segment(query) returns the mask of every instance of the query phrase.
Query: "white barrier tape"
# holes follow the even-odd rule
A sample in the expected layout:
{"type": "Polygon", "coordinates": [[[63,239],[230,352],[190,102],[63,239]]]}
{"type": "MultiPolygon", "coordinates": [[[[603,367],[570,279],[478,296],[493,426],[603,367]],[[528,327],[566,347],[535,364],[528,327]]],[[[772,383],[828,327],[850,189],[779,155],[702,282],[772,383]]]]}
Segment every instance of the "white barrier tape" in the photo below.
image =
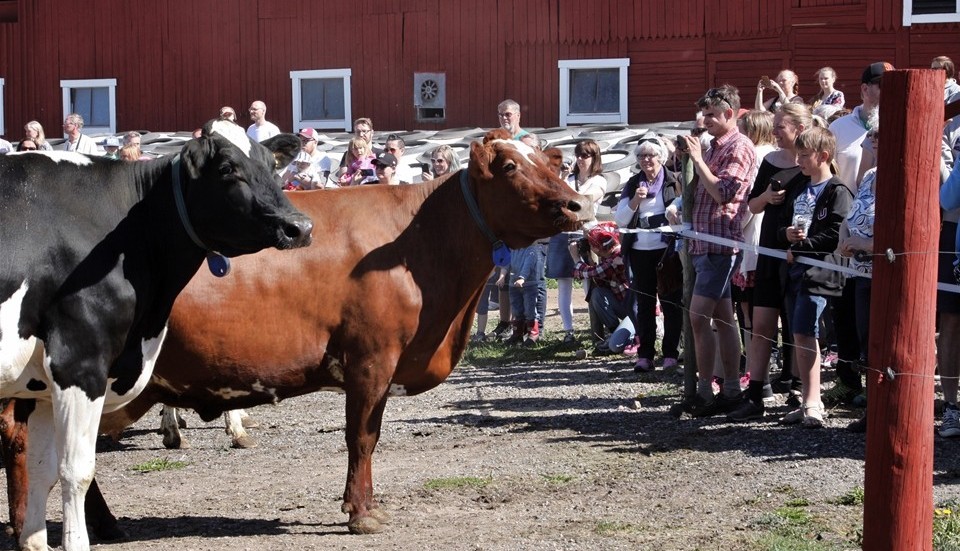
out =
{"type": "MultiPolygon", "coordinates": [[[[619,228],[619,232],[623,234],[630,233],[673,233],[685,238],[695,239],[729,247],[735,248],[786,260],[786,251],[768,248],[727,239],[709,234],[694,231],[689,223],[679,224],[650,229],[635,229],[619,228]]],[[[795,261],[804,264],[837,271],[851,277],[861,277],[872,278],[872,274],[863,274],[851,268],[828,263],[803,256],[795,256],[795,261]]],[[[937,290],[960,294],[960,285],[941,282],[937,282],[937,290]]],[[[582,233],[574,232],[567,232],[573,235],[582,235],[582,233]]]]}

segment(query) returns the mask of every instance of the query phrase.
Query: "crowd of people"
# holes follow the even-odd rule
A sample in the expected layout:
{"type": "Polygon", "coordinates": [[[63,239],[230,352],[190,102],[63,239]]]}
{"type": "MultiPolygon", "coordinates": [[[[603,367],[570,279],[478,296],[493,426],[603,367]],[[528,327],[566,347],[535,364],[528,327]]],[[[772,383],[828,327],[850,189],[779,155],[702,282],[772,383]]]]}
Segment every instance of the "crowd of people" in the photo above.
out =
{"type": "MultiPolygon", "coordinates": [[[[816,72],[817,93],[806,101],[800,94],[799,76],[788,68],[758,81],[753,109],[742,109],[740,91],[729,84],[707,90],[697,102],[696,129],[675,141],[653,133],[640,137],[635,148],[635,173],[622,188],[611,222],[597,222],[596,212],[607,186],[598,142],[580,139],[568,161],[559,150],[543,150],[560,168],[559,177],[589,201],[583,235],[560,234],[511,251],[510,263],[493,270],[478,302],[475,342],[491,340],[536,347],[544,334],[548,278],[556,281],[561,344],[580,345],[573,315],[575,301],[586,303],[590,321],[586,333],[595,354],[627,354],[636,372],[680,368],[683,345],[696,352],[698,388],[677,407],[695,418],[721,414],[738,423],[763,419],[776,389],[787,394],[789,409],[779,422],[813,428],[822,426],[827,404],[866,405],[863,372],[867,365],[879,111],[882,77],[893,66],[881,61],[864,68],[859,89],[860,104],[848,109],[844,94],[835,88],[837,73],[827,66],[816,72]],[[683,212],[683,179],[678,172],[686,161],[694,172],[692,202],[686,214],[699,238],[676,239],[675,233],[656,231],[679,222],[683,212]],[[666,269],[685,245],[695,278],[691,300],[685,303],[677,281],[681,274],[666,269]],[[820,369],[827,363],[836,367],[835,384],[823,393],[820,369]],[[848,265],[858,275],[847,278],[823,265],[848,265]],[[684,315],[689,317],[693,342],[681,343],[684,315]],[[498,309],[500,322],[487,334],[489,311],[498,309]],[[755,247],[781,251],[785,257],[755,253],[755,247]],[[780,361],[779,379],[771,382],[771,366],[780,361]]],[[[353,124],[353,136],[338,165],[318,148],[320,136],[314,128],[300,129],[301,152],[281,175],[286,190],[306,190],[376,184],[399,185],[441,177],[461,169],[455,150],[442,144],[430,152],[430,165],[404,166],[405,141],[393,133],[376,145],[372,119],[359,117],[353,124]]],[[[940,291],[937,302],[939,331],[938,362],[945,405],[939,431],[943,437],[960,437],[960,408],[957,404],[960,367],[960,295],[940,291]]],[[[956,251],[960,229],[960,119],[945,125],[941,154],[942,251],[956,251]]],[[[83,132],[83,117],[70,113],[64,120],[62,150],[96,154],[100,145],[109,157],[121,160],[144,160],[138,131],[97,143],[83,132]]],[[[499,136],[539,150],[545,144],[521,126],[521,106],[509,98],[498,105],[499,136]]],[[[267,119],[265,102],[254,100],[249,109],[251,139],[262,141],[281,132],[267,119]]],[[[37,120],[27,123],[17,151],[53,150],[37,120]]],[[[953,61],[940,55],[930,65],[945,72],[944,102],[960,100],[953,61]]],[[[939,281],[960,282],[960,256],[940,255],[939,281]]],[[[223,106],[219,118],[237,122],[235,109],[223,106]]],[[[849,428],[864,431],[865,418],[849,428]]]]}

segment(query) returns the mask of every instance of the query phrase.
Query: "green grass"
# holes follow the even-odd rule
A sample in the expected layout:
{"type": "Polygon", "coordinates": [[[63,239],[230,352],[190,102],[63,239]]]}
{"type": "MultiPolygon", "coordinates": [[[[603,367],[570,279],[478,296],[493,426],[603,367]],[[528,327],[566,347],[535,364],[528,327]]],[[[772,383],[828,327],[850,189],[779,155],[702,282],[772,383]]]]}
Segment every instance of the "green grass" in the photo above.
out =
{"type": "Polygon", "coordinates": [[[542,474],[541,477],[547,482],[551,484],[564,484],[572,481],[575,478],[571,475],[563,474],[542,474]]]}
{"type": "Polygon", "coordinates": [[[594,530],[598,535],[605,536],[611,536],[620,533],[633,532],[637,529],[633,524],[615,521],[600,520],[596,523],[594,530]]]}
{"type": "Polygon", "coordinates": [[[934,511],[933,526],[933,549],[936,551],[956,551],[960,550],[960,502],[953,500],[941,504],[936,507],[934,511]]]}
{"type": "Polygon", "coordinates": [[[188,465],[183,461],[178,461],[161,458],[157,458],[146,462],[132,466],[131,470],[142,473],[181,469],[188,465]]]}
{"type": "Polygon", "coordinates": [[[754,548],[758,551],[838,551],[857,545],[858,542],[850,541],[850,537],[839,534],[823,521],[812,514],[808,509],[810,502],[789,485],[775,488],[775,492],[785,495],[784,504],[773,511],[762,515],[752,523],[752,528],[760,533],[754,543],[754,548]]]}
{"type": "Polygon", "coordinates": [[[845,494],[831,501],[832,504],[851,506],[862,506],[864,502],[864,488],[859,486],[852,489],[845,494]]]}
{"type": "Polygon", "coordinates": [[[507,346],[502,343],[494,342],[471,343],[465,352],[463,360],[470,365],[481,367],[487,367],[511,364],[521,364],[535,362],[571,362],[576,361],[576,352],[578,348],[590,348],[585,337],[580,337],[580,344],[562,344],[562,336],[551,335],[542,338],[536,347],[527,348],[522,346],[507,346]]]}
{"type": "Polygon", "coordinates": [[[447,478],[429,479],[424,484],[425,489],[433,491],[468,488],[479,489],[488,485],[492,480],[491,478],[469,477],[451,477],[447,478]]]}

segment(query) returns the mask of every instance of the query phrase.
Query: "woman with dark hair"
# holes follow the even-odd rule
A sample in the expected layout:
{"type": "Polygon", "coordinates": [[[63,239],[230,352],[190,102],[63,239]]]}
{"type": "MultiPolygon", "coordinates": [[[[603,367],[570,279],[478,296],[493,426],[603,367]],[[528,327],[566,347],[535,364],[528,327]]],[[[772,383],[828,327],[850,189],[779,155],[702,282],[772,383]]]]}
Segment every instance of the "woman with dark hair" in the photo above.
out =
{"type": "Polygon", "coordinates": [[[16,150],[17,152],[32,151],[37,151],[39,148],[36,142],[32,139],[28,138],[25,138],[19,142],[16,150]]]}
{"type": "MultiPolygon", "coordinates": [[[[572,298],[574,263],[568,251],[568,246],[571,240],[568,234],[560,233],[551,238],[548,245],[547,256],[546,277],[558,280],[558,307],[564,332],[563,343],[574,343],[573,313],[572,298]]],[[[577,161],[570,176],[566,180],[569,186],[579,193],[591,199],[591,209],[587,226],[592,226],[595,222],[596,209],[606,190],[606,181],[602,176],[602,163],[598,144],[593,140],[588,139],[578,143],[574,150],[577,161]]],[[[594,338],[598,340],[602,335],[594,338]]]]}
{"type": "MultiPolygon", "coordinates": [[[[680,195],[681,191],[677,174],[666,169],[664,165],[668,155],[666,146],[658,136],[639,140],[635,151],[639,172],[627,181],[621,194],[614,219],[621,228],[654,228],[667,225],[666,210],[680,195]]],[[[638,372],[651,371],[654,367],[656,336],[656,306],[658,297],[657,268],[674,243],[664,241],[659,233],[628,233],[623,236],[623,252],[632,274],[632,290],[636,296],[636,306],[633,318],[635,329],[640,342],[634,369],[638,372]]],[[[675,368],[678,363],[678,350],[682,325],[681,299],[682,289],[678,289],[668,295],[659,297],[665,321],[662,348],[664,369],[675,368]]]]}

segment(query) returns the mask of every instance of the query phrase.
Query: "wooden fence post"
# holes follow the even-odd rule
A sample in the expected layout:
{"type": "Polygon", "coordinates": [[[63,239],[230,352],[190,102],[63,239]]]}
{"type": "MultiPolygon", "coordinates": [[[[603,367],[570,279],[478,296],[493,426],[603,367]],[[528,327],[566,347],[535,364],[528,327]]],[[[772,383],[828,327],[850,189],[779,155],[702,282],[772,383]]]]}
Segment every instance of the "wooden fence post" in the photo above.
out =
{"type": "Polygon", "coordinates": [[[923,70],[889,70],[882,75],[881,117],[876,194],[876,213],[869,350],[867,435],[866,444],[863,549],[873,551],[890,550],[911,551],[932,549],[933,490],[932,485],[934,414],[933,410],[935,353],[934,342],[938,236],[939,232],[939,160],[943,115],[944,71],[923,70]],[[896,255],[891,262],[883,254],[889,249],[896,255]]]}

